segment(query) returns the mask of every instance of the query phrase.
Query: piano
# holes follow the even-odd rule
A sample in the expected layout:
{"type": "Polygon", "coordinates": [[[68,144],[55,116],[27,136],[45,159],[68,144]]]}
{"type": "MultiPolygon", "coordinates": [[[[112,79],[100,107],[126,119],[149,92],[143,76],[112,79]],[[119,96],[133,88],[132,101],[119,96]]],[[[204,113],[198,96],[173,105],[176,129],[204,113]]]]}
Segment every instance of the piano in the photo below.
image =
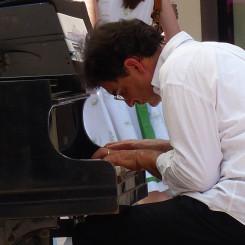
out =
{"type": "Polygon", "coordinates": [[[59,236],[68,236],[74,224],[82,221],[86,215],[117,213],[123,208],[132,205],[147,195],[147,187],[144,171],[133,171],[113,166],[107,161],[90,159],[91,155],[99,148],[89,138],[84,127],[82,109],[88,95],[83,80],[81,67],[82,61],[81,51],[84,39],[92,28],[84,3],[61,0],[46,1],[42,0],[2,0],[0,6],[0,112],[0,244],[52,244],[52,237],[59,236]]]}

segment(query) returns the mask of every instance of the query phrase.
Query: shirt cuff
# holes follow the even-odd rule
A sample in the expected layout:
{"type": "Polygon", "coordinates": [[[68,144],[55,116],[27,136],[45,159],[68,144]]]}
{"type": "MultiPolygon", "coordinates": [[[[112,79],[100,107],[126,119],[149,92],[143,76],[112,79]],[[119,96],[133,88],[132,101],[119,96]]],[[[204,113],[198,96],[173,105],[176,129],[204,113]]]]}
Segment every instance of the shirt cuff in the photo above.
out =
{"type": "MultiPolygon", "coordinates": [[[[165,179],[165,173],[167,168],[171,166],[173,157],[174,155],[174,150],[171,150],[158,156],[156,163],[157,168],[160,173],[162,177],[162,180],[167,186],[168,184],[165,179]]],[[[172,197],[176,196],[176,194],[173,190],[169,189],[166,191],[168,195],[172,197]]]]}
{"type": "Polygon", "coordinates": [[[156,164],[156,165],[158,169],[158,170],[162,176],[163,181],[164,179],[164,174],[166,170],[172,163],[173,156],[174,154],[174,150],[171,150],[165,153],[160,154],[157,159],[156,164]]]}

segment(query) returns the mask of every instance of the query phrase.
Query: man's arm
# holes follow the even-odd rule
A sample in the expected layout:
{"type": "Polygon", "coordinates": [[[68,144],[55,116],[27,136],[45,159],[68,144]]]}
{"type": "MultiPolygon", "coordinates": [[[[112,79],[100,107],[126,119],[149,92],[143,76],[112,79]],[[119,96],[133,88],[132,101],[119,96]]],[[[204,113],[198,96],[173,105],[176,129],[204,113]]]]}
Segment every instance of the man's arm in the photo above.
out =
{"type": "Polygon", "coordinates": [[[179,26],[175,12],[169,0],[161,0],[161,7],[160,22],[162,26],[165,35],[165,39],[167,43],[174,35],[175,35],[181,31],[179,26]]]}
{"type": "Polygon", "coordinates": [[[95,26],[96,22],[98,18],[98,11],[97,0],[82,0],[85,2],[87,9],[88,13],[92,26],[95,26]]]}
{"type": "Polygon", "coordinates": [[[172,149],[172,148],[168,140],[156,139],[145,139],[141,140],[123,140],[106,144],[104,147],[114,150],[135,150],[140,149],[153,150],[157,151],[166,152],[172,149]]]}

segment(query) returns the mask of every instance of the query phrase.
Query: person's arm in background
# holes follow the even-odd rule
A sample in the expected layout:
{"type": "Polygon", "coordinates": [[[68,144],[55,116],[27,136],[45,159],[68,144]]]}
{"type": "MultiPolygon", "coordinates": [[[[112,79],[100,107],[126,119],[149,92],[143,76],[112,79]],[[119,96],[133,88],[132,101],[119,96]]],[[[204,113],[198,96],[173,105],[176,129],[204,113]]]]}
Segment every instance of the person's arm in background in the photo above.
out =
{"type": "Polygon", "coordinates": [[[165,41],[167,42],[175,35],[181,31],[181,30],[178,23],[176,14],[172,5],[169,0],[161,0],[161,10],[160,19],[160,23],[163,29],[165,36],[165,41]]]}
{"type": "Polygon", "coordinates": [[[98,11],[97,0],[82,0],[85,2],[87,9],[90,20],[93,27],[94,27],[98,18],[98,11]]]}

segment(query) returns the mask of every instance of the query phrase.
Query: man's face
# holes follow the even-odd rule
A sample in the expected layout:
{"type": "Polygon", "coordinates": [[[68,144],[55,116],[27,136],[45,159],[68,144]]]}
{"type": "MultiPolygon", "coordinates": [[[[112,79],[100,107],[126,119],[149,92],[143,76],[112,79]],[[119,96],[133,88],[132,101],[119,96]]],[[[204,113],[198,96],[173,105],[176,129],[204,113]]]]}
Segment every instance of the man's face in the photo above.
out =
{"type": "Polygon", "coordinates": [[[152,106],[156,106],[161,100],[160,96],[154,93],[151,83],[156,63],[155,61],[149,58],[140,60],[135,58],[128,58],[124,63],[125,68],[127,72],[127,76],[121,77],[114,81],[106,81],[102,83],[102,87],[108,91],[111,94],[115,96],[119,96],[123,97],[128,106],[132,106],[136,103],[143,104],[148,103],[152,106]]]}

